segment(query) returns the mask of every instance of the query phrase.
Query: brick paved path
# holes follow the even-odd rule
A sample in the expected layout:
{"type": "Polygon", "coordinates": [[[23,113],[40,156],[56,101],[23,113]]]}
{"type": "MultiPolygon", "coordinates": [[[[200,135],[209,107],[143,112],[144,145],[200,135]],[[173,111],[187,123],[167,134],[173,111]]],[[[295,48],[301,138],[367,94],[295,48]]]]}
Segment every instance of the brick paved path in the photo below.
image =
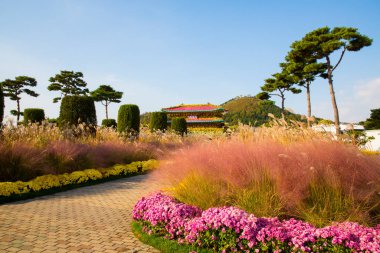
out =
{"type": "Polygon", "coordinates": [[[159,252],[137,240],[131,231],[131,213],[133,206],[140,197],[150,192],[160,188],[157,182],[145,175],[128,178],[76,189],[37,198],[0,205],[0,252],[68,252],[72,253],[77,252],[159,252]]]}

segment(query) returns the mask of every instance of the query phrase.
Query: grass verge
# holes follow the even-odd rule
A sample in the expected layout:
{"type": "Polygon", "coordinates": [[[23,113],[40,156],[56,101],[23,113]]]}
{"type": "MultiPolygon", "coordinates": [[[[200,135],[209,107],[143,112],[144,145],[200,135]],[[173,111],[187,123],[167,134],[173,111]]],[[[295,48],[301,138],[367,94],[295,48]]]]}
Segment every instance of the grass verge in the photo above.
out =
{"type": "Polygon", "coordinates": [[[191,245],[182,244],[184,245],[179,244],[175,241],[167,239],[157,235],[150,235],[142,231],[142,226],[139,222],[135,221],[132,221],[132,230],[134,234],[139,240],[145,244],[149,245],[159,250],[163,253],[187,253],[195,251],[198,253],[212,253],[215,251],[211,251],[206,249],[199,248],[191,245]]]}

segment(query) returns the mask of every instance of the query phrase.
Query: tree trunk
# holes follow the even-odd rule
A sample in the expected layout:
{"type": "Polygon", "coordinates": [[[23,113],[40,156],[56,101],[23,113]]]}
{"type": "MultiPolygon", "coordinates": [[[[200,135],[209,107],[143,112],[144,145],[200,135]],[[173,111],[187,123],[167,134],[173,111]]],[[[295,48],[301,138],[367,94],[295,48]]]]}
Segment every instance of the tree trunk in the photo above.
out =
{"type": "Polygon", "coordinates": [[[285,97],[282,93],[281,96],[282,102],[281,107],[281,111],[282,119],[285,120],[284,107],[285,97]]]}
{"type": "Polygon", "coordinates": [[[17,124],[19,122],[20,114],[20,103],[18,98],[17,103],[17,124]]]}
{"type": "Polygon", "coordinates": [[[108,119],[108,105],[106,102],[105,106],[106,116],[107,121],[108,119]]]}
{"type": "Polygon", "coordinates": [[[311,122],[310,124],[311,116],[311,106],[310,89],[310,82],[307,82],[306,84],[307,100],[307,122],[309,129],[311,126],[311,122]]]}
{"type": "Polygon", "coordinates": [[[333,85],[332,75],[332,71],[329,58],[328,56],[326,57],[328,68],[328,81],[329,85],[332,104],[334,112],[334,121],[336,133],[337,137],[341,133],[340,128],[339,114],[334,90],[333,85]]]}

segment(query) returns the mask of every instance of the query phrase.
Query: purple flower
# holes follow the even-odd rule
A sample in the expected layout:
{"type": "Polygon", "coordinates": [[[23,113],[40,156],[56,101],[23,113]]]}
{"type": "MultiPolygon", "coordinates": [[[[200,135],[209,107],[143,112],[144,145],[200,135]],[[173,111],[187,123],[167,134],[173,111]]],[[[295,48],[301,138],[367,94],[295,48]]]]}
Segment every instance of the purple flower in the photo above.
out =
{"type": "Polygon", "coordinates": [[[350,249],[354,252],[380,252],[380,224],[373,228],[362,226],[357,223],[349,222],[338,223],[322,228],[316,228],[309,223],[293,219],[281,221],[277,218],[258,218],[253,215],[235,207],[225,207],[211,208],[204,211],[196,207],[180,203],[173,198],[158,192],[143,198],[137,202],[133,210],[133,218],[150,226],[143,230],[151,233],[157,227],[165,230],[171,239],[176,239],[181,243],[197,244],[199,246],[216,245],[219,236],[228,237],[230,241],[224,245],[218,245],[218,251],[225,252],[235,251],[260,252],[259,247],[271,247],[273,252],[283,252],[287,251],[302,252],[329,251],[333,245],[350,249]]]}

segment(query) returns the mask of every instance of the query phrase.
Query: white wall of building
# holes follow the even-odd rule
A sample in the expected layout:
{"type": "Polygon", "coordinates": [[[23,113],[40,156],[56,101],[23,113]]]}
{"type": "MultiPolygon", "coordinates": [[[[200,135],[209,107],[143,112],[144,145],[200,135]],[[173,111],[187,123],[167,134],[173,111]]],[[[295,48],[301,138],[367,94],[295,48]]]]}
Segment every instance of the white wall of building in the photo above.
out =
{"type": "MultiPolygon", "coordinates": [[[[376,151],[380,151],[380,130],[364,130],[364,127],[360,125],[350,124],[340,124],[340,127],[342,131],[355,129],[354,130],[364,131],[367,137],[373,137],[374,139],[370,141],[366,144],[364,148],[367,150],[376,151]]],[[[335,135],[335,126],[333,125],[316,125],[312,127],[312,128],[317,131],[333,133],[331,134],[335,135]]]]}
{"type": "Polygon", "coordinates": [[[380,151],[380,130],[366,130],[365,132],[367,137],[373,137],[376,139],[372,140],[366,144],[366,149],[369,150],[376,151],[380,151]]]}

